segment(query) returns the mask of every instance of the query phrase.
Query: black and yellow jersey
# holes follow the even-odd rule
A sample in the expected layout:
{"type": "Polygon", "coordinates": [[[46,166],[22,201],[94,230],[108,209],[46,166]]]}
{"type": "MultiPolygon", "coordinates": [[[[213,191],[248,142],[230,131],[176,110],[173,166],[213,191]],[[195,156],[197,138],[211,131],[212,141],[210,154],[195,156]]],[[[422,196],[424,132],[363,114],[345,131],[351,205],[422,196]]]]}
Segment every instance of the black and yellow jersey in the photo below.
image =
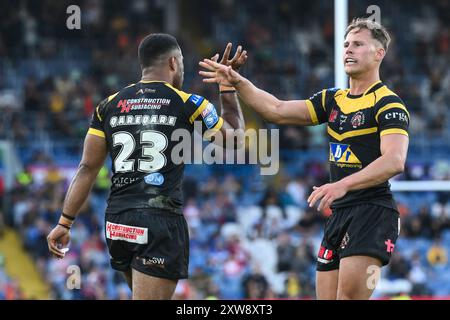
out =
{"type": "Polygon", "coordinates": [[[174,146],[182,140],[181,135],[171,137],[176,129],[185,129],[190,135],[194,130],[194,121],[199,120],[202,124],[202,132],[211,129],[208,133],[213,133],[220,129],[224,120],[219,116],[213,104],[203,97],[178,90],[166,82],[156,81],[142,81],[124,88],[101,102],[96,109],[93,115],[88,133],[105,138],[109,154],[112,161],[112,182],[107,210],[108,213],[117,213],[128,209],[145,208],[161,209],[170,211],[182,215],[182,183],[184,168],[184,164],[172,159],[171,154],[174,146]]]}
{"type": "MultiPolygon", "coordinates": [[[[313,124],[319,124],[327,122],[327,132],[330,140],[329,145],[330,181],[335,182],[362,169],[381,156],[380,145],[380,137],[389,134],[402,134],[408,136],[409,114],[402,100],[379,80],[361,95],[355,96],[350,94],[348,89],[344,90],[335,88],[327,89],[317,93],[306,101],[313,124]]],[[[396,205],[393,199],[389,182],[386,182],[370,188],[348,192],[344,197],[333,202],[332,208],[343,207],[363,203],[372,203],[396,209],[396,205]]]]}

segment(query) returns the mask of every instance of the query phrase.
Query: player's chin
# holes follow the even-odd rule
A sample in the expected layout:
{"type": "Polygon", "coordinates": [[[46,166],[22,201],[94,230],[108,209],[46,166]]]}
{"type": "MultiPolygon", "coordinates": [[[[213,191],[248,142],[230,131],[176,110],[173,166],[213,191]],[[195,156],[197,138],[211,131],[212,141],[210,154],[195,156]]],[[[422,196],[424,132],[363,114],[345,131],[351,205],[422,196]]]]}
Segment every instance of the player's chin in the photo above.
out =
{"type": "Polygon", "coordinates": [[[350,66],[346,65],[348,66],[344,66],[344,70],[345,72],[349,77],[356,76],[361,73],[361,69],[355,66],[350,66]]]}

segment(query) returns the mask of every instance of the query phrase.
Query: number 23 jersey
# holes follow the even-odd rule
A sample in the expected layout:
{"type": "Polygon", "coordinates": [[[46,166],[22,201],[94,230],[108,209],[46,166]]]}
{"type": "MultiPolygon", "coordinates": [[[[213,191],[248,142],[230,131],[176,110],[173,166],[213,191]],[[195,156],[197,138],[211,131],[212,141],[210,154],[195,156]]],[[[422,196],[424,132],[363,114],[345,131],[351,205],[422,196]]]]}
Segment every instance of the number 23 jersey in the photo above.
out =
{"type": "Polygon", "coordinates": [[[156,81],[142,81],[125,88],[104,100],[100,103],[93,114],[88,134],[92,134],[106,139],[107,146],[112,162],[112,184],[106,212],[115,213],[130,209],[143,208],[149,208],[166,210],[178,214],[182,214],[182,183],[184,168],[184,163],[173,162],[171,156],[174,146],[185,138],[178,136],[177,140],[172,138],[173,132],[177,129],[185,129],[185,133],[193,133],[195,120],[201,122],[202,132],[211,129],[208,133],[212,134],[221,128],[224,120],[218,115],[214,106],[205,98],[178,90],[166,82],[156,81]]]}

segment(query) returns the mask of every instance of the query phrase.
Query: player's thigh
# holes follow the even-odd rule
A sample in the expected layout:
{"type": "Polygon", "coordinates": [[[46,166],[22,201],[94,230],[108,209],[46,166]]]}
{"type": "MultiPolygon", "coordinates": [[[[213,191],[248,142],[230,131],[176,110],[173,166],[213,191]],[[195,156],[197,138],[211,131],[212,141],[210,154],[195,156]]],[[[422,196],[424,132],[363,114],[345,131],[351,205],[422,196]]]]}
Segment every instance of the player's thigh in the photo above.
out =
{"type": "Polygon", "coordinates": [[[380,276],[382,263],[379,259],[367,256],[350,256],[341,259],[338,279],[337,298],[339,300],[346,300],[350,299],[355,300],[365,300],[370,298],[375,288],[380,276]]]}
{"type": "Polygon", "coordinates": [[[316,271],[316,296],[317,300],[336,300],[337,296],[339,269],[328,271],[316,271]]]}
{"type": "Polygon", "coordinates": [[[171,299],[175,290],[177,284],[177,280],[165,279],[152,276],[145,274],[134,269],[132,269],[132,274],[133,300],[167,300],[171,299]]]}
{"type": "Polygon", "coordinates": [[[132,269],[130,268],[127,270],[122,272],[123,275],[131,291],[132,289],[132,269]]]}

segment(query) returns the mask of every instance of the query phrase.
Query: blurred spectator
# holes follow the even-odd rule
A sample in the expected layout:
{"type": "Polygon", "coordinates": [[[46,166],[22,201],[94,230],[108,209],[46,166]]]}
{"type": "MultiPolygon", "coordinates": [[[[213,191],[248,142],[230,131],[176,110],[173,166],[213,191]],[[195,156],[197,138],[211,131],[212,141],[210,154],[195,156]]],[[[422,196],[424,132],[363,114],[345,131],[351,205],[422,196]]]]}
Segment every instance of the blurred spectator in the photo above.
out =
{"type": "Polygon", "coordinates": [[[427,253],[427,259],[429,264],[433,266],[438,265],[446,265],[448,261],[448,256],[446,248],[442,246],[442,245],[439,239],[437,239],[429,249],[427,253]]]}
{"type": "Polygon", "coordinates": [[[278,258],[277,271],[279,272],[292,271],[293,258],[295,255],[296,249],[294,245],[292,245],[289,233],[283,232],[277,236],[277,254],[278,258]]]}
{"type": "Polygon", "coordinates": [[[411,295],[416,296],[424,296],[429,294],[429,290],[427,288],[427,276],[425,267],[422,264],[420,256],[418,252],[415,252],[412,257],[411,262],[411,268],[409,273],[408,278],[413,285],[411,295]]]}
{"type": "Polygon", "coordinates": [[[266,278],[262,273],[259,265],[255,264],[249,274],[248,274],[243,278],[242,282],[244,289],[244,297],[247,299],[264,299],[267,297],[269,286],[268,282],[266,278]]]}

